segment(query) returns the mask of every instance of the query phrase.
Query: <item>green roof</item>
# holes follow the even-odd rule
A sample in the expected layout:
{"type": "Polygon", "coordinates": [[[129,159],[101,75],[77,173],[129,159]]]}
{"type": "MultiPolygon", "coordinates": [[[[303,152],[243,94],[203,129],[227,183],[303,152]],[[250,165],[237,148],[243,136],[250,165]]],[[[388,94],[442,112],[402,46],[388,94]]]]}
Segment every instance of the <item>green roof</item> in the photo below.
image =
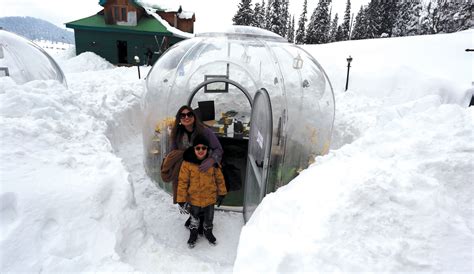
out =
{"type": "Polygon", "coordinates": [[[130,33],[151,34],[172,35],[172,33],[165,28],[157,19],[148,17],[142,17],[138,22],[137,26],[129,26],[110,24],[106,24],[105,20],[103,15],[96,14],[96,15],[91,16],[67,23],[66,22],[66,27],[74,29],[89,30],[101,31],[108,32],[125,32],[130,33]]]}

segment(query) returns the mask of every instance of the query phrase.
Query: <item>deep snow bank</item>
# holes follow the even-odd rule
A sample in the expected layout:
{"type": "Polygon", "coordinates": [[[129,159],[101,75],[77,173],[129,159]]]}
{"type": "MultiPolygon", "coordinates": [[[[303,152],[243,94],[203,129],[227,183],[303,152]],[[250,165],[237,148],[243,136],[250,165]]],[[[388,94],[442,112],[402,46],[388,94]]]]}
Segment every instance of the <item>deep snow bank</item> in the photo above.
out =
{"type": "Polygon", "coordinates": [[[472,46],[472,30],[448,35],[355,41],[306,47],[323,65],[336,90],[336,118],[333,139],[332,150],[328,155],[316,158],[316,162],[286,186],[266,197],[242,230],[234,272],[268,272],[272,273],[313,271],[374,272],[471,272],[474,223],[472,217],[474,162],[474,108],[465,108],[468,95],[466,91],[470,85],[472,64],[464,49],[472,46]],[[349,92],[344,93],[346,67],[345,59],[350,53],[354,58],[349,92]],[[336,57],[341,59],[342,65],[335,64],[336,57]]]}
{"type": "MultiPolygon", "coordinates": [[[[68,90],[52,81],[36,81],[18,86],[8,78],[0,77],[0,137],[2,141],[0,153],[0,172],[2,176],[0,224],[1,236],[0,246],[2,271],[48,271],[130,271],[135,269],[122,262],[122,258],[142,244],[145,235],[142,212],[137,210],[129,175],[120,159],[113,153],[112,146],[106,135],[108,127],[107,122],[113,119],[113,114],[128,108],[129,102],[134,100],[133,92],[141,92],[143,87],[135,80],[136,84],[120,87],[120,82],[126,82],[131,73],[124,73],[128,69],[119,68],[109,71],[109,75],[96,76],[93,72],[67,75],[70,85],[68,90]],[[99,87],[106,90],[96,91],[99,87]]],[[[93,56],[78,56],[84,61],[81,65],[89,63],[94,67],[101,63],[93,56]]],[[[73,61],[72,67],[79,67],[73,61]]]]}
{"type": "MultiPolygon", "coordinates": [[[[429,272],[444,271],[471,271],[473,237],[472,200],[473,153],[474,149],[472,142],[474,109],[465,109],[455,105],[441,105],[435,100],[429,103],[428,110],[396,117],[397,113],[379,118],[391,120],[372,129],[355,142],[316,160],[317,163],[303,172],[287,186],[266,197],[242,232],[234,270],[238,272],[256,271],[260,272],[311,271],[363,271],[388,272],[423,271],[429,272]]],[[[422,101],[419,106],[423,109],[427,107],[428,102],[422,101]]]]}
{"type": "Polygon", "coordinates": [[[428,94],[441,96],[443,103],[454,103],[463,106],[468,106],[473,91],[468,91],[474,81],[474,54],[465,51],[465,49],[474,47],[474,29],[455,33],[406,37],[360,40],[340,42],[322,45],[310,45],[303,47],[322,64],[328,75],[336,93],[344,91],[346,82],[347,66],[346,58],[350,55],[353,59],[350,70],[349,83],[349,89],[358,94],[373,98],[384,98],[385,104],[396,104],[418,99],[428,94]]]}

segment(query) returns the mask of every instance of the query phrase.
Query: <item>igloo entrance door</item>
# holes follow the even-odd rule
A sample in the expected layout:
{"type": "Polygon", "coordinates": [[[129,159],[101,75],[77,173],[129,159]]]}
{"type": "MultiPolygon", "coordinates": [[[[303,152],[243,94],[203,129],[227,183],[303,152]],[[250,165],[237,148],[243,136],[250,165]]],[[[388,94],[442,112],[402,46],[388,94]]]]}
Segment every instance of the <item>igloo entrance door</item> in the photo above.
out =
{"type": "Polygon", "coordinates": [[[223,148],[224,152],[222,163],[222,169],[225,177],[228,194],[225,199],[222,208],[235,211],[242,211],[244,195],[249,137],[249,124],[251,120],[252,98],[248,91],[240,84],[232,80],[221,77],[208,79],[194,87],[190,95],[187,100],[187,105],[192,106],[197,115],[203,123],[213,130],[223,148]],[[216,87],[223,91],[225,86],[227,91],[216,92],[216,87]]]}
{"type": "Polygon", "coordinates": [[[265,89],[260,89],[255,95],[252,108],[247,165],[247,169],[244,192],[244,218],[247,223],[256,208],[266,194],[266,188],[269,171],[269,164],[271,152],[272,136],[273,127],[271,102],[268,93],[265,89]]]}

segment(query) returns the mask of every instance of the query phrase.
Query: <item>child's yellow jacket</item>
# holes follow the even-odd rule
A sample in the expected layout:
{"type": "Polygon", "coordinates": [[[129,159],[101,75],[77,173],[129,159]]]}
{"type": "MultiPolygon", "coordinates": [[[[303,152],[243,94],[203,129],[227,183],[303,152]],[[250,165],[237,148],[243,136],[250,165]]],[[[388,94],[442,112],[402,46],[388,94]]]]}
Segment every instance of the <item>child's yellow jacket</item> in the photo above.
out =
{"type": "Polygon", "coordinates": [[[187,202],[194,206],[205,207],[216,203],[217,195],[226,195],[227,192],[223,175],[221,169],[217,167],[211,167],[205,172],[198,171],[199,165],[187,161],[183,161],[179,174],[178,181],[177,198],[177,202],[187,202]]]}

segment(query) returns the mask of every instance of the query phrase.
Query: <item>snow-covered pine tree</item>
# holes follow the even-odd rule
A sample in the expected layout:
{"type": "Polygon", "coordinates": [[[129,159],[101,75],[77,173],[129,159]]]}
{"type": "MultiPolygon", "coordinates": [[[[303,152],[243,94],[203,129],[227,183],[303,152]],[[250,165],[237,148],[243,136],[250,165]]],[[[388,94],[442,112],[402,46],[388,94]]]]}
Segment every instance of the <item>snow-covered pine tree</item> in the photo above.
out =
{"type": "Polygon", "coordinates": [[[422,34],[435,34],[441,32],[445,32],[444,27],[447,20],[451,20],[448,17],[448,1],[444,0],[432,0],[424,4],[420,21],[421,21],[421,26],[422,34]]]}
{"type": "Polygon", "coordinates": [[[270,30],[271,30],[271,7],[274,0],[268,0],[268,3],[266,7],[265,14],[265,29],[270,30]]]}
{"type": "Polygon", "coordinates": [[[351,38],[353,40],[365,39],[368,38],[367,32],[367,28],[366,9],[362,5],[359,11],[356,16],[354,25],[351,38]]]}
{"type": "Polygon", "coordinates": [[[381,27],[383,19],[382,2],[379,0],[370,0],[369,4],[365,13],[366,17],[367,27],[367,38],[378,38],[380,37],[382,33],[381,31],[381,27]]]}
{"type": "Polygon", "coordinates": [[[380,23],[379,38],[382,34],[382,36],[387,37],[391,37],[392,35],[393,29],[395,22],[397,11],[397,1],[389,0],[385,1],[381,1],[380,4],[380,9],[382,13],[382,19],[380,23]]]}
{"type": "Polygon", "coordinates": [[[330,26],[329,16],[329,12],[328,8],[331,0],[319,0],[318,4],[313,13],[310,20],[306,33],[306,44],[318,44],[327,43],[328,39],[328,35],[330,26]]]}
{"type": "Polygon", "coordinates": [[[305,31],[307,19],[306,14],[307,16],[307,0],[304,0],[303,6],[303,10],[299,18],[298,23],[298,27],[296,31],[295,42],[297,44],[303,44],[305,40],[305,31]]]}
{"type": "Polygon", "coordinates": [[[244,25],[249,26],[252,24],[253,20],[253,10],[251,6],[252,5],[251,0],[241,0],[240,4],[239,2],[237,13],[234,16],[232,20],[234,25],[244,25]]]}
{"type": "Polygon", "coordinates": [[[442,27],[442,31],[448,33],[456,32],[457,31],[467,29],[470,27],[469,20],[471,15],[470,11],[473,11],[473,2],[460,0],[462,1],[445,1],[447,2],[440,11],[442,15],[441,18],[440,23],[442,27]]]}
{"type": "Polygon", "coordinates": [[[254,10],[253,14],[254,14],[253,20],[251,25],[256,27],[263,28],[265,27],[265,4],[264,0],[262,0],[262,4],[258,3],[255,3],[254,10]]]}
{"type": "Polygon", "coordinates": [[[283,15],[282,6],[282,2],[285,0],[273,0],[270,6],[270,28],[269,30],[283,37],[285,36],[286,32],[286,26],[282,24],[284,22],[281,18],[283,15]]]}
{"type": "Polygon", "coordinates": [[[295,42],[295,19],[293,15],[289,25],[287,37],[288,38],[288,42],[293,43],[295,42]]]}
{"type": "Polygon", "coordinates": [[[336,42],[341,41],[343,41],[345,37],[345,31],[344,33],[343,29],[341,25],[340,24],[337,28],[335,39],[336,42]]]}
{"type": "Polygon", "coordinates": [[[309,20],[305,33],[306,33],[305,38],[305,44],[315,44],[316,38],[316,31],[314,25],[317,23],[315,23],[317,11],[316,8],[315,8],[309,20]]]}
{"type": "MultiPolygon", "coordinates": [[[[338,27],[338,13],[336,13],[333,20],[332,21],[330,29],[329,40],[329,42],[333,42],[337,41],[336,39],[338,27]]],[[[342,32],[342,27],[341,30],[342,32]]]]}
{"type": "Polygon", "coordinates": [[[281,0],[282,5],[281,9],[280,24],[283,28],[283,37],[288,38],[288,32],[290,21],[290,17],[289,10],[288,8],[289,4],[288,0],[281,0]]]}
{"type": "Polygon", "coordinates": [[[349,40],[350,35],[351,19],[351,4],[350,0],[347,0],[346,5],[343,21],[342,26],[342,31],[344,35],[343,38],[343,40],[349,40]]]}
{"type": "Polygon", "coordinates": [[[409,36],[416,35],[420,33],[420,16],[422,5],[420,0],[412,0],[410,1],[404,1],[400,2],[397,9],[397,13],[393,29],[393,36],[409,36]]]}
{"type": "Polygon", "coordinates": [[[474,18],[470,16],[474,10],[474,3],[470,0],[466,0],[463,2],[459,3],[459,8],[457,12],[453,15],[454,26],[453,31],[455,32],[468,29],[474,26],[471,23],[474,18]]]}

